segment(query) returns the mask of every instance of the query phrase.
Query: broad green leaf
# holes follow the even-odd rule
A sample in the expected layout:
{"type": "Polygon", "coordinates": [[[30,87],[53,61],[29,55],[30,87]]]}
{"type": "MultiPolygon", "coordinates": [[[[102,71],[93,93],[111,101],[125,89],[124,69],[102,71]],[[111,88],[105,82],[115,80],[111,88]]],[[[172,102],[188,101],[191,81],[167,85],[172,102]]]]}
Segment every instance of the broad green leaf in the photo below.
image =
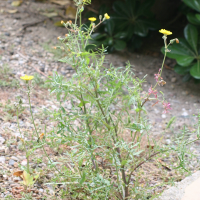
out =
{"type": "Polygon", "coordinates": [[[200,23],[200,14],[196,14],[195,16],[198,20],[200,23]]]}
{"type": "Polygon", "coordinates": [[[194,13],[188,13],[187,16],[187,20],[191,23],[195,25],[200,25],[200,22],[197,18],[194,13]]]}
{"type": "Polygon", "coordinates": [[[110,20],[108,21],[107,21],[105,29],[107,33],[111,36],[113,35],[114,28],[115,24],[114,21],[110,20]]]}
{"type": "Polygon", "coordinates": [[[195,52],[197,55],[197,48],[198,36],[198,32],[195,26],[194,26],[190,24],[189,24],[185,27],[184,31],[184,35],[187,41],[195,52]]]}
{"type": "Polygon", "coordinates": [[[119,39],[123,39],[127,37],[127,32],[119,32],[115,34],[114,37],[114,38],[119,39]]]}
{"type": "Polygon", "coordinates": [[[144,21],[142,20],[137,20],[134,27],[134,34],[138,35],[139,36],[143,37],[147,36],[148,32],[148,27],[146,26],[144,21]]]}
{"type": "Polygon", "coordinates": [[[200,62],[199,61],[193,65],[190,70],[190,72],[191,76],[192,76],[197,79],[200,79],[200,62]]]}
{"type": "Polygon", "coordinates": [[[190,68],[181,66],[177,64],[174,66],[174,71],[179,74],[182,75],[183,75],[187,73],[188,73],[190,68]]]}
{"type": "Polygon", "coordinates": [[[129,12],[127,12],[127,8],[126,3],[125,3],[121,1],[116,1],[116,3],[115,1],[113,5],[113,9],[118,15],[119,16],[123,16],[124,18],[128,18],[129,16],[129,12]]]}
{"type": "Polygon", "coordinates": [[[125,42],[122,40],[115,40],[114,47],[117,51],[123,50],[126,46],[126,42],[125,42]]]}
{"type": "Polygon", "coordinates": [[[200,12],[200,1],[198,0],[183,0],[183,2],[191,8],[195,10],[200,12]]]}
{"type": "Polygon", "coordinates": [[[185,66],[186,67],[191,64],[194,60],[194,57],[186,56],[178,56],[177,54],[176,59],[177,63],[182,66],[184,67],[185,66]]]}
{"type": "Polygon", "coordinates": [[[92,34],[91,38],[97,40],[98,40],[102,39],[106,37],[106,34],[99,33],[95,33],[93,34],[92,34]]]}

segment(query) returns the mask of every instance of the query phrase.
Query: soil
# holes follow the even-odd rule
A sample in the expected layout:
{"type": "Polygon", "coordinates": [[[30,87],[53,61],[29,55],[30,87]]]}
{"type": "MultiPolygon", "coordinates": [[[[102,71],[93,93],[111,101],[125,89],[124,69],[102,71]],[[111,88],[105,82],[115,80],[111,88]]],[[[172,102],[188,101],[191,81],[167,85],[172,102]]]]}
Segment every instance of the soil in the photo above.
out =
{"type": "MultiPolygon", "coordinates": [[[[24,74],[37,74],[42,76],[41,82],[55,70],[67,78],[71,76],[74,72],[71,67],[57,61],[57,55],[53,48],[57,43],[57,37],[66,34],[65,28],[53,26],[55,22],[62,20],[60,16],[49,18],[38,13],[54,12],[56,10],[63,12],[63,7],[56,5],[39,2],[25,2],[17,7],[13,7],[10,1],[0,1],[0,69],[9,68],[11,72],[7,78],[0,75],[2,80],[14,84],[13,79],[19,80],[19,77],[24,74]]],[[[152,137],[159,137],[163,135],[167,143],[171,143],[171,138],[179,133],[186,126],[188,130],[188,139],[197,137],[194,132],[200,107],[200,84],[195,84],[192,80],[189,82],[182,82],[182,77],[173,71],[173,67],[176,63],[175,61],[167,58],[165,64],[162,76],[166,83],[163,87],[158,87],[157,90],[162,91],[167,102],[170,102],[172,108],[169,113],[163,114],[164,109],[162,104],[158,104],[154,105],[155,102],[147,102],[146,108],[150,123],[152,126],[151,131],[152,137]],[[176,117],[170,128],[166,128],[172,117],[176,117]]],[[[146,81],[143,86],[145,91],[156,83],[154,76],[159,70],[162,64],[163,56],[160,52],[160,45],[155,45],[151,40],[150,45],[146,45],[139,53],[131,53],[126,51],[113,53],[106,56],[106,61],[113,64],[116,68],[125,66],[128,60],[131,64],[136,77],[142,78],[146,75],[146,81]]],[[[11,140],[14,136],[19,137],[16,122],[16,116],[12,114],[12,104],[15,100],[15,97],[19,95],[23,98],[25,104],[28,108],[27,99],[17,88],[9,86],[4,86],[2,82],[0,86],[0,101],[1,105],[0,110],[0,138],[4,138],[6,141],[11,140]],[[11,113],[11,117],[5,114],[7,108],[11,113]],[[5,109],[5,104],[11,105],[5,109]]],[[[9,147],[3,143],[0,148],[0,169],[5,170],[14,170],[18,169],[18,163],[25,159],[23,152],[19,153],[16,149],[16,142],[10,143],[9,147]],[[17,155],[22,157],[18,160],[14,157],[17,155]],[[1,160],[5,156],[5,162],[1,160]]],[[[32,100],[33,108],[35,114],[39,113],[39,108],[57,108],[58,104],[55,102],[55,98],[51,97],[46,89],[37,85],[34,91],[32,100]]],[[[30,132],[33,128],[30,121],[28,112],[24,112],[21,117],[21,126],[28,127],[30,132]]],[[[1,181],[1,172],[0,174],[0,188],[5,186],[7,192],[0,193],[0,198],[4,198],[6,194],[20,194],[13,190],[8,190],[8,186],[1,181]]],[[[195,154],[200,155],[199,142],[196,142],[191,149],[195,154]]],[[[44,119],[38,122],[41,126],[48,123],[50,130],[54,125],[44,119]]],[[[6,176],[2,178],[10,184],[16,184],[6,176]]],[[[194,166],[190,168],[192,172],[198,169],[194,166]]],[[[37,190],[40,195],[42,190],[41,188],[37,190]]],[[[157,36],[162,40],[162,34],[157,36]]],[[[156,41],[160,39],[156,38],[156,41]]]]}

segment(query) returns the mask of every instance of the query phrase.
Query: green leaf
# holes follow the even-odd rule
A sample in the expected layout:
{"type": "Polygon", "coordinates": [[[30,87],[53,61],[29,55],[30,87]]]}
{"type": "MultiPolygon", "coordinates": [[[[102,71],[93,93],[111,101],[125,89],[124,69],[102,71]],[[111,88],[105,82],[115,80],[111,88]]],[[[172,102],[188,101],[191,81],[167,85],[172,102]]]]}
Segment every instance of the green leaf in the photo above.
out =
{"type": "Polygon", "coordinates": [[[30,186],[31,186],[35,183],[39,176],[39,174],[38,174],[35,176],[30,175],[30,174],[25,171],[23,173],[23,177],[22,175],[23,179],[23,184],[29,187],[30,186]]]}
{"type": "Polygon", "coordinates": [[[139,36],[143,37],[147,36],[148,32],[148,27],[146,26],[144,21],[142,20],[137,20],[134,27],[134,34],[138,35],[139,36]]]}
{"type": "Polygon", "coordinates": [[[111,37],[113,34],[115,25],[114,21],[110,20],[106,22],[105,30],[111,37]]]}
{"type": "Polygon", "coordinates": [[[184,3],[191,8],[199,12],[200,12],[200,1],[198,0],[183,0],[184,3]]]}
{"type": "Polygon", "coordinates": [[[127,37],[127,32],[119,32],[113,36],[115,37],[113,38],[119,39],[123,39],[127,37]]]}
{"type": "Polygon", "coordinates": [[[200,14],[196,14],[195,16],[198,20],[200,23],[200,14]]]}
{"type": "Polygon", "coordinates": [[[83,172],[81,179],[79,183],[82,185],[84,182],[86,178],[86,174],[87,173],[83,172]]]}
{"type": "Polygon", "coordinates": [[[189,24],[185,27],[184,31],[184,35],[187,41],[195,52],[197,55],[197,48],[198,36],[198,32],[195,26],[194,26],[190,24],[189,24]]]}
{"type": "Polygon", "coordinates": [[[197,79],[200,79],[200,62],[199,61],[193,65],[190,70],[190,72],[191,76],[192,76],[197,79]]]}
{"type": "Polygon", "coordinates": [[[177,64],[174,66],[174,71],[179,74],[182,75],[183,75],[189,72],[190,70],[190,68],[181,66],[177,64]]]}
{"type": "Polygon", "coordinates": [[[126,42],[125,42],[121,40],[115,40],[114,47],[117,51],[123,50],[126,46],[126,42]]]}
{"type": "Polygon", "coordinates": [[[95,40],[99,40],[105,38],[106,36],[106,34],[99,33],[95,33],[93,34],[92,34],[91,38],[95,40]]]}
{"type": "Polygon", "coordinates": [[[68,57],[64,57],[64,58],[58,60],[58,61],[63,62],[67,62],[68,61],[68,57]]]}
{"type": "Polygon", "coordinates": [[[195,25],[200,25],[200,22],[197,18],[194,13],[188,13],[187,16],[187,20],[191,23],[195,25]]]}

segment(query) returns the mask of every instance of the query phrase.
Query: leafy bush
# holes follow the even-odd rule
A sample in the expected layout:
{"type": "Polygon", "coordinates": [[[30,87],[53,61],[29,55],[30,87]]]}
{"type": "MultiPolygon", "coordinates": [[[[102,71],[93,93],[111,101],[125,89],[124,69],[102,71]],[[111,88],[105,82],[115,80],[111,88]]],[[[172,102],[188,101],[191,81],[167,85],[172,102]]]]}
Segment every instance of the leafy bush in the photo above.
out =
{"type": "Polygon", "coordinates": [[[200,2],[195,0],[183,0],[184,3],[189,7],[193,9],[199,13],[190,12],[187,14],[187,18],[190,23],[196,25],[198,25],[199,27],[200,23],[200,2]]]}
{"type": "MultiPolygon", "coordinates": [[[[170,58],[176,59],[177,63],[177,64],[174,68],[175,72],[179,73],[177,74],[185,75],[185,79],[187,79],[191,77],[191,76],[196,79],[200,79],[200,56],[199,51],[200,53],[200,47],[198,43],[198,32],[195,26],[194,26],[190,24],[185,27],[184,32],[184,37],[186,38],[180,38],[179,40],[179,44],[173,44],[175,45],[169,47],[170,52],[166,55],[170,58]]],[[[163,46],[162,51],[164,54],[164,48],[163,46]]]]}
{"type": "MultiPolygon", "coordinates": [[[[157,74],[155,74],[156,83],[154,87],[151,86],[148,91],[143,91],[142,84],[146,80],[135,78],[130,65],[128,62],[125,68],[115,68],[111,66],[107,68],[104,64],[105,52],[104,48],[89,52],[85,49],[93,31],[99,24],[95,24],[95,18],[90,18],[91,23],[88,29],[84,33],[78,25],[70,21],[61,23],[67,28],[68,32],[64,37],[57,37],[61,42],[61,46],[55,47],[66,51],[67,55],[59,61],[70,64],[74,69],[76,73],[68,80],[55,72],[48,82],[51,83],[51,93],[55,95],[60,105],[60,109],[50,113],[52,120],[56,121],[57,125],[51,132],[47,133],[45,127],[45,133],[40,134],[35,123],[31,107],[30,95],[32,90],[31,81],[34,77],[25,75],[22,79],[26,82],[27,86],[32,122],[35,129],[36,139],[33,148],[29,150],[27,146],[34,142],[22,140],[27,159],[27,169],[28,176],[34,179],[29,164],[29,158],[37,148],[42,148],[49,161],[49,167],[54,167],[56,172],[51,184],[62,184],[66,187],[59,192],[62,199],[139,199],[155,198],[154,189],[150,184],[150,180],[146,176],[142,177],[142,165],[149,163],[155,163],[158,158],[170,158],[172,151],[177,159],[171,163],[171,168],[180,168],[185,169],[185,162],[187,146],[194,141],[186,141],[184,133],[180,138],[176,138],[171,146],[165,145],[160,141],[154,141],[150,136],[150,125],[147,119],[144,107],[147,101],[156,101],[152,104],[162,103],[166,114],[170,108],[170,104],[165,101],[163,93],[159,94],[156,90],[156,86],[166,84],[161,76],[163,68],[163,65],[157,74]],[[60,163],[54,163],[48,156],[44,146],[54,147],[64,144],[69,148],[64,153],[60,163]],[[66,108],[63,103],[67,102],[70,107],[66,108]]],[[[89,0],[81,1],[75,0],[77,7],[77,16],[81,17],[83,7],[89,0]]],[[[171,31],[161,30],[165,44],[165,59],[168,49],[172,42],[167,45],[167,35],[171,34],[171,31]]],[[[101,23],[109,18],[106,13],[101,23]]],[[[196,140],[199,140],[199,133],[196,140]]],[[[167,180],[163,176],[163,181],[167,180]]],[[[158,184],[153,187],[159,187],[158,184]]]]}
{"type": "MultiPolygon", "coordinates": [[[[113,7],[114,12],[111,16],[111,19],[104,22],[103,25],[104,27],[99,30],[99,33],[95,33],[91,36],[93,40],[91,42],[99,47],[103,44],[110,52],[115,50],[119,51],[123,49],[127,46],[130,50],[134,50],[135,48],[139,48],[142,43],[141,38],[148,36],[149,30],[153,30],[158,29],[158,22],[154,18],[153,14],[150,11],[150,9],[153,4],[154,0],[146,1],[142,2],[138,0],[126,0],[125,2],[119,1],[114,2],[113,7]]],[[[103,9],[104,7],[100,10],[100,14],[103,9]]]]}
{"type": "MultiPolygon", "coordinates": [[[[184,38],[180,38],[180,44],[175,44],[168,49],[172,52],[170,52],[166,55],[171,58],[176,59],[177,63],[174,68],[175,72],[176,72],[181,75],[184,75],[183,80],[184,81],[188,81],[192,76],[198,84],[200,77],[200,48],[199,31],[198,33],[200,22],[200,14],[198,13],[190,12],[186,14],[188,21],[192,24],[188,24],[184,29],[184,38]]],[[[195,0],[183,0],[184,3],[189,7],[195,10],[196,11],[200,12],[200,2],[199,2],[195,0]]],[[[164,46],[161,51],[164,53],[164,46]]]]}

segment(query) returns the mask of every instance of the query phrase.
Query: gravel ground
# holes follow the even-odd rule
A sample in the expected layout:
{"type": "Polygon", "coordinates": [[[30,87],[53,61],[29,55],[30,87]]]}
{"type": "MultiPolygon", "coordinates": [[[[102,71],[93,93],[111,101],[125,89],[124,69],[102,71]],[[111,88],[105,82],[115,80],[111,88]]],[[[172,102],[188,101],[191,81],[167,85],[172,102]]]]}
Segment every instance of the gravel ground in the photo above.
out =
{"type": "MultiPolygon", "coordinates": [[[[54,27],[52,23],[62,19],[59,18],[48,19],[41,15],[36,14],[37,8],[44,9],[51,9],[52,4],[36,3],[32,3],[28,11],[25,3],[16,9],[19,11],[11,15],[10,10],[14,10],[9,1],[0,1],[1,12],[0,19],[0,68],[3,69],[6,65],[10,70],[8,81],[15,79],[19,81],[19,77],[24,74],[30,75],[37,73],[42,76],[42,81],[54,71],[56,71],[68,78],[74,73],[73,69],[65,64],[56,61],[58,56],[52,47],[57,43],[56,37],[66,34],[65,28],[54,27]],[[37,21],[41,22],[34,25],[37,21]]],[[[193,132],[195,129],[194,125],[197,123],[197,116],[200,106],[200,86],[195,84],[191,81],[188,83],[182,83],[181,77],[175,73],[172,69],[175,63],[172,59],[166,59],[166,64],[162,78],[168,83],[163,87],[158,88],[158,91],[162,91],[165,95],[165,99],[171,103],[172,109],[169,114],[163,114],[163,106],[160,104],[152,106],[153,102],[147,102],[146,109],[149,117],[149,121],[152,126],[151,133],[153,138],[163,136],[167,144],[171,143],[171,138],[179,133],[185,125],[189,131],[187,139],[193,139],[197,136],[193,132]],[[172,117],[177,117],[171,128],[166,129],[167,124],[172,117]]],[[[24,153],[19,151],[19,134],[16,121],[16,116],[10,117],[5,114],[9,110],[12,114],[12,102],[14,102],[16,96],[21,96],[24,106],[28,108],[28,101],[24,93],[13,87],[5,87],[1,85],[0,88],[1,103],[0,110],[0,169],[8,172],[11,174],[18,169],[19,164],[23,165],[26,164],[24,153]],[[5,105],[10,105],[10,107],[5,108],[5,105]]],[[[144,87],[145,92],[150,86],[155,84],[154,75],[161,67],[163,56],[158,49],[152,49],[139,53],[133,53],[123,52],[105,56],[107,61],[117,67],[125,66],[125,63],[129,60],[137,77],[142,78],[148,73],[144,87]]],[[[45,124],[50,131],[56,125],[45,115],[41,115],[43,109],[57,110],[59,106],[54,97],[50,96],[47,90],[37,86],[32,95],[32,103],[34,115],[38,116],[37,125],[43,130],[45,124]]],[[[9,194],[19,195],[15,189],[21,187],[18,178],[0,174],[0,188],[5,188],[0,197],[4,198],[9,194]]],[[[29,113],[25,111],[20,118],[20,127],[29,134],[33,129],[29,113]]],[[[34,194],[41,196],[45,194],[53,195],[55,191],[49,186],[36,185],[34,194]]],[[[191,148],[194,153],[198,155],[200,161],[200,142],[196,142],[191,148]]],[[[170,199],[176,189],[171,188],[160,200],[170,199]]],[[[190,171],[194,172],[199,169],[197,161],[191,161],[190,171]]],[[[63,106],[67,109],[71,108],[70,102],[65,102],[63,106]]],[[[54,175],[50,171],[45,178],[48,180],[54,175]]],[[[44,162],[36,166],[45,169],[46,165],[44,162]]],[[[56,152],[52,152],[53,159],[57,160],[56,152]]],[[[182,197],[176,191],[177,198],[182,197]]],[[[183,185],[188,184],[183,181],[183,185]]]]}

